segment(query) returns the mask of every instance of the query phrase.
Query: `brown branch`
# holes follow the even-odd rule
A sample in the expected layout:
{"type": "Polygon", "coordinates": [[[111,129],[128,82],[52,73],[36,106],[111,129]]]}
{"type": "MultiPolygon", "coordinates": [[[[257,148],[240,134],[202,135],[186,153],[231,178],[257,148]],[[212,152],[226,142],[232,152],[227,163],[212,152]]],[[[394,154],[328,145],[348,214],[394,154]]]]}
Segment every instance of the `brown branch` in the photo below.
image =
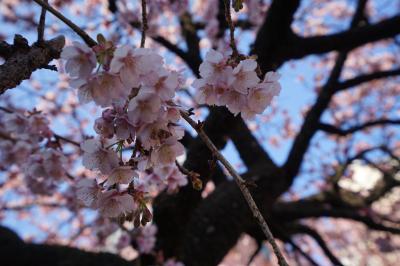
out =
{"type": "Polygon", "coordinates": [[[53,134],[54,136],[57,140],[61,140],[65,142],[69,143],[77,147],[80,147],[80,143],[77,142],[68,138],[62,136],[57,134],[53,134]]]}
{"type": "Polygon", "coordinates": [[[84,40],[85,43],[90,47],[97,45],[97,42],[93,39],[83,30],[78,26],[55,9],[43,0],[32,0],[34,1],[41,6],[51,13],[67,25],[84,40]]]}
{"type": "Polygon", "coordinates": [[[334,265],[343,266],[343,265],[340,261],[333,253],[329,248],[326,243],[325,241],[317,231],[307,226],[298,224],[300,225],[296,225],[294,229],[296,233],[301,233],[306,234],[313,238],[316,242],[321,248],[325,254],[333,264],[334,265]]]}
{"type": "Polygon", "coordinates": [[[376,219],[366,215],[359,213],[357,209],[347,207],[331,206],[329,202],[321,201],[313,200],[315,201],[308,200],[304,201],[300,201],[287,203],[279,203],[275,205],[273,211],[274,217],[283,221],[293,221],[297,219],[312,218],[326,217],[337,218],[342,218],[357,221],[363,223],[371,229],[380,231],[389,232],[395,234],[400,234],[400,227],[394,227],[388,226],[380,222],[383,221],[376,221],[376,219]]]}
{"type": "Polygon", "coordinates": [[[142,13],[141,34],[142,32],[140,47],[143,48],[145,47],[146,33],[147,28],[148,30],[147,19],[146,2],[146,0],[141,0],[142,13]]]}
{"type": "Polygon", "coordinates": [[[335,90],[340,91],[349,88],[354,87],[363,83],[364,83],[378,79],[385,78],[393,76],[400,75],[400,69],[392,69],[394,70],[380,71],[376,72],[359,76],[342,82],[338,83],[335,90]]]}
{"type": "Polygon", "coordinates": [[[235,126],[231,132],[230,137],[235,146],[238,151],[241,158],[245,164],[248,169],[262,165],[268,164],[275,165],[272,159],[266,151],[265,151],[256,138],[255,138],[243,119],[239,116],[235,117],[236,121],[235,126]]]}
{"type": "Polygon", "coordinates": [[[191,119],[188,113],[181,111],[181,115],[198,134],[203,141],[212,152],[217,159],[222,163],[227,170],[234,178],[241,191],[253,214],[265,235],[267,240],[271,245],[278,260],[279,265],[288,265],[279,248],[275,241],[273,236],[264,218],[260,212],[250,192],[247,187],[246,181],[239,175],[233,167],[218,150],[205,133],[202,128],[202,123],[197,123],[191,119]]]}
{"type": "Polygon", "coordinates": [[[330,134],[335,134],[341,136],[345,136],[374,126],[395,125],[400,125],[400,120],[390,119],[380,119],[378,120],[370,121],[363,124],[351,127],[347,129],[342,129],[338,127],[329,124],[323,123],[319,123],[319,129],[330,134]]]}
{"type": "Polygon", "coordinates": [[[303,38],[296,36],[293,40],[295,44],[292,50],[288,51],[288,58],[300,58],[310,54],[320,54],[336,50],[350,50],[370,42],[372,42],[395,36],[400,33],[400,15],[398,15],[375,24],[362,26],[338,33],[329,35],[303,38]]]}
{"type": "MultiPolygon", "coordinates": [[[[323,113],[329,105],[331,99],[336,91],[335,88],[338,81],[348,54],[348,50],[344,50],[339,53],[334,66],[325,85],[322,88],[315,103],[308,112],[301,128],[295,139],[286,161],[284,167],[290,180],[293,180],[296,175],[297,175],[303,161],[304,156],[307,151],[310,144],[311,140],[317,131],[320,119],[323,113]]],[[[362,21],[365,7],[367,0],[359,0],[357,7],[352,19],[350,28],[358,27],[356,26],[362,21]]]]}
{"type": "Polygon", "coordinates": [[[37,244],[25,243],[16,233],[5,227],[0,226],[0,242],[2,265],[24,266],[29,265],[33,265],[50,266],[59,265],[104,266],[126,266],[139,265],[139,263],[135,261],[127,261],[114,254],[102,252],[99,253],[89,252],[75,248],[59,245],[37,244]]]}
{"type": "MultiPolygon", "coordinates": [[[[38,25],[37,32],[38,32],[37,43],[39,44],[43,43],[44,39],[45,22],[46,14],[46,9],[42,7],[42,8],[38,25]]],[[[46,3],[48,3],[48,0],[45,0],[46,3]]]]}
{"type": "Polygon", "coordinates": [[[235,30],[234,22],[232,21],[231,14],[231,1],[229,0],[224,0],[224,7],[225,17],[229,27],[230,37],[230,46],[232,49],[232,57],[235,58],[239,55],[235,42],[234,32],[235,30]]]}
{"type": "Polygon", "coordinates": [[[0,66],[0,94],[2,94],[8,89],[16,87],[24,80],[29,79],[33,71],[46,67],[53,59],[59,58],[61,51],[65,44],[65,40],[63,36],[60,36],[48,41],[44,42],[40,45],[35,44],[29,47],[27,40],[20,35],[16,35],[14,39],[14,43],[11,47],[12,53],[8,55],[4,64],[0,66]]]}

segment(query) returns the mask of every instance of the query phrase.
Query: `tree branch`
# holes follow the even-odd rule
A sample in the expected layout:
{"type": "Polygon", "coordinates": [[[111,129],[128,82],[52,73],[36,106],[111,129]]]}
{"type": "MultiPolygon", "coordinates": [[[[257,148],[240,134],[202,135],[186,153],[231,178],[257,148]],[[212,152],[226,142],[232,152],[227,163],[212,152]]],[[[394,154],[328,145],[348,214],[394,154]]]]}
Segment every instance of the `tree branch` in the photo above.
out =
{"type": "Polygon", "coordinates": [[[379,221],[375,220],[369,216],[361,214],[357,209],[335,206],[331,206],[328,202],[320,201],[296,201],[298,202],[284,203],[279,203],[274,206],[274,216],[283,221],[292,221],[297,219],[312,218],[326,217],[339,218],[343,218],[352,220],[357,221],[363,223],[368,227],[375,230],[389,232],[395,234],[400,234],[400,227],[395,227],[387,226],[379,221]]]}
{"type": "Polygon", "coordinates": [[[319,123],[319,129],[327,133],[331,134],[335,134],[341,136],[345,136],[374,126],[395,125],[400,125],[400,120],[390,119],[380,119],[378,120],[370,121],[363,124],[351,127],[347,129],[342,129],[338,127],[329,124],[323,123],[319,123]]]}
{"type": "Polygon", "coordinates": [[[283,266],[288,265],[279,248],[276,243],[272,234],[264,218],[258,208],[248,188],[246,182],[236,171],[233,167],[218,150],[208,137],[203,130],[201,123],[197,123],[191,119],[189,115],[185,112],[181,111],[182,117],[189,123],[192,128],[196,130],[200,137],[220,162],[225,166],[229,173],[233,176],[243,195],[259,225],[264,233],[268,242],[270,243],[276,256],[278,260],[278,265],[283,266]]]}
{"type": "Polygon", "coordinates": [[[333,253],[329,248],[324,240],[317,231],[307,226],[298,224],[294,228],[295,232],[297,233],[301,233],[306,234],[313,238],[316,242],[321,248],[325,254],[333,264],[334,265],[343,266],[343,265],[340,261],[333,253]]]}
{"type": "Polygon", "coordinates": [[[363,83],[364,83],[378,79],[389,77],[393,76],[400,75],[400,68],[396,69],[384,71],[380,71],[369,74],[361,75],[357,77],[341,82],[338,83],[335,90],[340,91],[349,88],[354,87],[363,83]]]}
{"type": "Polygon", "coordinates": [[[48,266],[61,265],[71,265],[94,266],[131,266],[136,264],[133,262],[127,261],[113,254],[107,253],[97,253],[89,252],[70,247],[54,245],[24,243],[14,232],[7,228],[0,226],[0,255],[2,259],[2,265],[9,265],[19,266],[34,265],[48,266]]]}
{"type": "Polygon", "coordinates": [[[67,25],[76,33],[80,36],[89,47],[93,47],[98,43],[93,39],[83,30],[78,26],[55,9],[46,2],[42,0],[34,0],[35,2],[47,10],[67,25]]]}
{"type": "Polygon", "coordinates": [[[36,70],[48,66],[49,62],[55,59],[59,58],[61,51],[65,44],[65,40],[63,36],[60,36],[48,41],[43,42],[41,45],[35,44],[29,47],[27,40],[20,35],[16,35],[14,39],[14,43],[8,47],[8,51],[12,51],[12,54],[7,54],[5,63],[0,66],[0,94],[2,94],[8,89],[14,88],[24,80],[29,79],[32,73],[36,70]]]}
{"type": "Polygon", "coordinates": [[[350,50],[370,42],[378,41],[379,40],[392,37],[400,33],[400,15],[398,15],[375,24],[362,26],[335,34],[304,38],[296,36],[293,41],[297,44],[287,53],[289,58],[300,58],[310,54],[320,54],[336,50],[350,50]]]}
{"type": "Polygon", "coordinates": [[[274,163],[269,155],[263,148],[257,140],[253,135],[246,124],[240,116],[237,116],[235,126],[231,132],[230,137],[232,140],[239,153],[241,158],[245,164],[248,169],[259,166],[265,164],[270,164],[274,165],[274,163]]]}
{"type": "MultiPolygon", "coordinates": [[[[307,151],[313,137],[318,129],[320,119],[323,113],[328,106],[332,97],[336,91],[335,89],[346,59],[347,58],[348,50],[344,50],[339,53],[334,66],[327,81],[321,90],[317,98],[316,102],[308,112],[301,128],[295,139],[286,161],[283,167],[287,173],[289,179],[292,180],[297,175],[302,163],[304,156],[307,151]]],[[[363,19],[364,9],[368,0],[359,0],[357,7],[351,22],[350,28],[356,27],[363,19]]]]}

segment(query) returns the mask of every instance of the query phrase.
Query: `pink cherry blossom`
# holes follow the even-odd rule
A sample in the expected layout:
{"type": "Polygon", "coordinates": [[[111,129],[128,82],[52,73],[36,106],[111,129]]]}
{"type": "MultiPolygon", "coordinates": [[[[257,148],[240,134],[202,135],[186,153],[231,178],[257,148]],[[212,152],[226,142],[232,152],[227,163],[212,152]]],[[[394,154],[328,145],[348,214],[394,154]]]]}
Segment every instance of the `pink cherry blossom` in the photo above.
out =
{"type": "Polygon", "coordinates": [[[134,177],[138,177],[138,176],[137,172],[132,169],[132,167],[128,166],[122,166],[114,168],[108,177],[106,184],[107,186],[111,186],[117,183],[122,184],[127,184],[131,182],[134,178],[134,177]]]}
{"type": "Polygon", "coordinates": [[[104,141],[97,139],[89,139],[84,141],[81,145],[81,149],[84,151],[83,156],[83,165],[87,168],[91,170],[99,170],[103,174],[110,174],[114,168],[118,166],[119,159],[117,155],[114,151],[104,148],[104,141]]]}
{"type": "Polygon", "coordinates": [[[175,162],[176,158],[177,157],[185,153],[184,147],[181,143],[173,139],[171,139],[171,140],[163,144],[158,148],[155,149],[152,153],[152,158],[151,156],[152,163],[156,165],[161,164],[159,165],[171,164],[175,162]]]}
{"type": "Polygon", "coordinates": [[[114,53],[114,56],[111,62],[110,68],[110,72],[115,74],[119,73],[119,74],[124,85],[129,88],[139,87],[141,80],[141,76],[145,75],[152,71],[155,71],[162,66],[162,58],[158,55],[154,53],[149,49],[142,48],[134,49],[130,46],[125,45],[117,48],[114,53]]]}
{"type": "Polygon", "coordinates": [[[115,134],[117,138],[117,139],[124,140],[130,138],[134,139],[137,129],[129,120],[127,115],[125,115],[121,117],[117,117],[115,120],[115,134]]]}
{"type": "Polygon", "coordinates": [[[120,236],[118,240],[117,247],[116,245],[117,249],[122,249],[129,246],[131,242],[131,238],[129,234],[128,233],[123,231],[120,236]]]}
{"type": "Polygon", "coordinates": [[[225,58],[223,54],[212,49],[207,52],[205,59],[199,68],[200,73],[201,77],[206,80],[207,84],[216,85],[220,85],[221,83],[225,84],[228,82],[228,78],[232,76],[232,67],[226,64],[227,59],[225,58]]]}
{"type": "Polygon", "coordinates": [[[94,128],[95,132],[105,138],[112,138],[114,134],[114,126],[112,121],[108,121],[102,117],[95,119],[94,128]]]}
{"type": "Polygon", "coordinates": [[[100,196],[101,192],[101,190],[99,186],[96,181],[97,180],[91,179],[82,179],[77,183],[76,188],[76,193],[77,197],[84,205],[88,207],[95,208],[98,206],[98,200],[100,196]]]}
{"type": "Polygon", "coordinates": [[[136,240],[138,247],[140,253],[148,254],[152,251],[154,247],[156,242],[156,238],[157,228],[155,225],[147,225],[147,226],[140,228],[140,232],[136,239],[136,240]]]}
{"type": "Polygon", "coordinates": [[[176,192],[180,186],[181,187],[187,185],[188,181],[186,175],[182,174],[180,170],[174,165],[175,166],[171,166],[172,170],[166,178],[166,181],[168,189],[167,190],[169,193],[176,192]]]}
{"type": "Polygon", "coordinates": [[[220,104],[222,105],[226,105],[230,111],[234,114],[237,115],[246,104],[246,95],[243,94],[236,91],[228,91],[224,93],[223,93],[220,98],[220,104]]]}
{"type": "Polygon", "coordinates": [[[153,147],[159,146],[164,140],[168,138],[172,135],[169,131],[167,126],[165,122],[155,122],[143,125],[138,132],[138,136],[143,146],[146,150],[150,150],[153,147]]]}
{"type": "Polygon", "coordinates": [[[27,120],[26,117],[25,117],[17,113],[9,113],[11,114],[6,114],[4,117],[4,121],[6,130],[10,132],[14,132],[18,134],[24,134],[29,126],[28,118],[27,120]]]}
{"type": "Polygon", "coordinates": [[[118,75],[114,75],[106,72],[101,72],[90,77],[87,82],[83,82],[78,84],[78,95],[79,99],[82,103],[86,103],[93,100],[94,102],[102,107],[110,106],[113,102],[121,99],[125,99],[128,95],[131,90],[123,85],[118,75]]]}
{"type": "Polygon", "coordinates": [[[56,188],[56,181],[63,177],[65,174],[65,170],[63,165],[65,161],[64,156],[59,152],[52,149],[48,149],[43,152],[40,152],[30,155],[27,161],[23,164],[24,171],[26,175],[27,181],[32,186],[28,186],[33,192],[46,195],[52,193],[56,188]]]}
{"type": "Polygon", "coordinates": [[[198,79],[193,82],[192,86],[198,90],[196,94],[195,98],[198,104],[202,104],[217,105],[218,103],[218,95],[213,85],[208,84],[207,85],[205,80],[203,79],[198,79]]]}
{"type": "Polygon", "coordinates": [[[98,209],[103,216],[113,218],[117,217],[122,214],[125,214],[131,212],[137,208],[137,207],[132,196],[127,194],[120,194],[117,190],[113,189],[112,190],[106,191],[100,194],[98,201],[98,209]]]}
{"type": "Polygon", "coordinates": [[[141,92],[129,102],[128,109],[128,113],[129,121],[134,124],[137,125],[141,123],[150,123],[155,121],[158,117],[161,106],[161,101],[159,97],[155,94],[145,92],[141,92]]]}
{"type": "Polygon", "coordinates": [[[96,65],[96,57],[92,49],[83,44],[77,42],[73,42],[73,45],[65,47],[62,52],[60,57],[65,60],[66,60],[65,67],[66,72],[73,78],[85,78],[89,76],[92,72],[96,65]]]}
{"type": "Polygon", "coordinates": [[[179,84],[178,79],[178,73],[174,71],[170,72],[166,70],[158,72],[158,75],[151,75],[149,79],[148,78],[142,90],[158,95],[162,99],[160,100],[166,101],[171,100],[174,96],[179,84]]]}
{"type": "Polygon", "coordinates": [[[230,80],[230,85],[232,89],[243,94],[247,94],[248,93],[248,89],[256,85],[259,81],[259,79],[255,71],[257,67],[257,62],[253,59],[247,59],[242,61],[234,68],[232,73],[233,75],[230,80]]]}
{"type": "Polygon", "coordinates": [[[46,172],[47,176],[56,179],[60,179],[65,176],[66,172],[65,169],[66,159],[64,155],[61,152],[54,149],[47,149],[42,153],[44,162],[44,168],[46,172]]]}
{"type": "Polygon", "coordinates": [[[47,118],[42,114],[34,114],[30,116],[29,116],[28,120],[29,126],[28,130],[30,134],[34,134],[41,137],[46,137],[48,138],[52,136],[52,133],[49,127],[49,122],[47,118]]]}

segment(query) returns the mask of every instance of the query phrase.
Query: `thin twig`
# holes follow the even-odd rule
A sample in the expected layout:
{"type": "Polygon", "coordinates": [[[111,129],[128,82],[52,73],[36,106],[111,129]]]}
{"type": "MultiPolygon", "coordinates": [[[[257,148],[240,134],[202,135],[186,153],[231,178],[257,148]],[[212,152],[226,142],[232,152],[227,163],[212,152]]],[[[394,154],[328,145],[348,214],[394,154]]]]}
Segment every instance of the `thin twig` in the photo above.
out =
{"type": "Polygon", "coordinates": [[[61,140],[65,142],[69,143],[75,146],[80,147],[80,144],[79,143],[75,141],[59,135],[58,134],[54,134],[54,136],[57,140],[61,140]]]}
{"type": "Polygon", "coordinates": [[[214,155],[224,166],[227,170],[234,178],[240,189],[246,201],[250,208],[253,215],[256,219],[258,223],[265,235],[268,242],[270,243],[277,258],[280,266],[287,266],[288,264],[282,254],[264,218],[258,208],[251,194],[246,185],[246,181],[239,175],[233,167],[219,151],[203,130],[202,123],[197,123],[192,119],[190,117],[188,113],[184,111],[180,111],[181,115],[189,124],[195,130],[206,145],[214,155]]]}
{"type": "MultiPolygon", "coordinates": [[[[38,35],[37,42],[38,44],[42,44],[44,41],[44,34],[45,26],[46,10],[43,6],[41,12],[41,13],[39,21],[37,31],[38,29],[38,35]]],[[[48,3],[48,0],[45,0],[46,3],[48,3]]]]}
{"type": "Polygon", "coordinates": [[[141,37],[141,42],[140,47],[143,48],[144,48],[145,44],[146,34],[146,30],[148,29],[147,20],[146,3],[146,0],[141,0],[142,10],[142,17],[141,32],[142,36],[141,37]]]}
{"type": "Polygon", "coordinates": [[[231,11],[230,7],[231,1],[229,0],[224,0],[225,10],[225,14],[226,20],[229,26],[230,32],[230,45],[232,49],[232,55],[235,59],[239,54],[235,43],[234,32],[235,28],[231,17],[231,11]]]}
{"type": "Polygon", "coordinates": [[[74,23],[63,15],[58,11],[52,7],[47,3],[43,0],[32,0],[34,1],[41,6],[51,13],[66,24],[67,25],[84,40],[85,43],[90,47],[97,45],[97,42],[88,35],[87,33],[74,23]]]}

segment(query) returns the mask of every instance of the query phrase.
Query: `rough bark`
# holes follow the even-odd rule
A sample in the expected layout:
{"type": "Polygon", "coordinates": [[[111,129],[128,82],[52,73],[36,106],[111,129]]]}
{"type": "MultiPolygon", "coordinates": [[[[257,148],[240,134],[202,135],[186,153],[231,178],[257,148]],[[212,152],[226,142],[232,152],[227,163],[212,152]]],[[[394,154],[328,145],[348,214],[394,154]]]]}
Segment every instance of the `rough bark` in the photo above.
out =
{"type": "Polygon", "coordinates": [[[60,36],[48,41],[43,42],[39,44],[28,45],[28,41],[20,35],[15,35],[13,46],[4,42],[1,44],[0,55],[2,57],[6,60],[0,67],[0,94],[4,93],[8,89],[16,87],[24,80],[29,79],[32,73],[37,70],[43,68],[49,68],[48,64],[54,59],[59,58],[61,51],[65,44],[65,40],[63,36],[60,36]]]}

